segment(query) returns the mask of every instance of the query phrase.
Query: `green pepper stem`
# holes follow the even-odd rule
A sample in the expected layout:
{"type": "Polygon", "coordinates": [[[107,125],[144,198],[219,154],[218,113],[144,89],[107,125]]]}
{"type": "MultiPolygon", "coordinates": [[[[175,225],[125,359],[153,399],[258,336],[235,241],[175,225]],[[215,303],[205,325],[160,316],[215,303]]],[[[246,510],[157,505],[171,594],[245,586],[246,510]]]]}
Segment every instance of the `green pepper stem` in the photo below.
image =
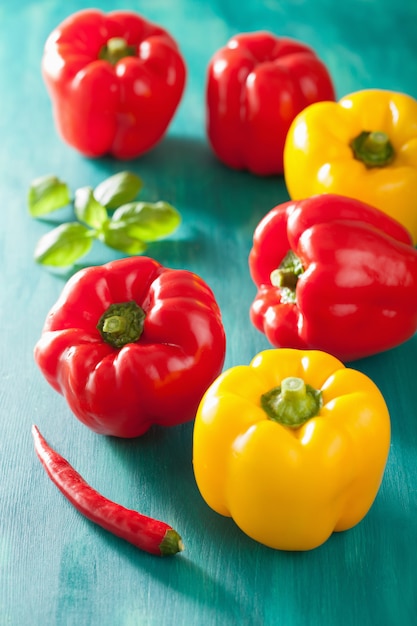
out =
{"type": "Polygon", "coordinates": [[[143,331],[145,316],[143,309],[135,302],[131,301],[132,302],[118,303],[110,305],[100,318],[97,327],[104,341],[116,348],[120,348],[129,343],[133,343],[138,341],[143,331]]]}
{"type": "Polygon", "coordinates": [[[113,65],[116,65],[117,62],[123,58],[129,56],[136,56],[136,51],[134,46],[130,46],[124,38],[120,37],[115,37],[108,40],[106,44],[102,47],[99,53],[99,59],[107,61],[113,65]]]}
{"type": "Polygon", "coordinates": [[[382,131],[364,131],[351,141],[350,146],[353,151],[355,159],[362,161],[367,168],[379,167],[383,167],[392,162],[395,156],[395,152],[387,134],[382,131]]]}
{"type": "Polygon", "coordinates": [[[298,377],[289,377],[281,380],[281,385],[272,389],[261,396],[261,406],[266,413],[268,418],[281,424],[293,428],[297,428],[311,418],[318,414],[322,405],[322,395],[320,390],[317,390],[305,383],[303,379],[298,377]]]}
{"type": "Polygon", "coordinates": [[[278,267],[271,272],[270,279],[272,285],[279,288],[281,291],[281,302],[296,302],[296,288],[299,277],[304,271],[301,261],[297,255],[291,250],[289,250],[278,267]]]}
{"type": "Polygon", "coordinates": [[[301,398],[304,398],[306,394],[306,385],[303,379],[296,377],[289,377],[282,380],[281,385],[281,396],[283,399],[290,400],[301,398]]]}

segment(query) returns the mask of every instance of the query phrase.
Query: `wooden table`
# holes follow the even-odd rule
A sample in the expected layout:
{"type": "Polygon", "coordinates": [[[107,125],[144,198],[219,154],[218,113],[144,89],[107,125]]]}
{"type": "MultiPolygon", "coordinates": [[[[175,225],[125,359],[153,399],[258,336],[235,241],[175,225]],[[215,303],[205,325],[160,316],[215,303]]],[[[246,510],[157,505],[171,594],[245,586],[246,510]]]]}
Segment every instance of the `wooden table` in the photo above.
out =
{"type": "MultiPolygon", "coordinates": [[[[143,199],[163,199],[175,205],[184,218],[180,229],[170,239],[150,246],[147,252],[163,264],[193,270],[209,282],[221,306],[228,341],[225,367],[246,363],[269,343],[249,324],[248,309],[255,292],[248,273],[247,258],[256,224],[267,211],[288,198],[282,177],[260,178],[223,167],[210,152],[205,134],[204,91],[206,66],[212,54],[237,32],[266,29],[304,41],[314,47],[332,73],[339,96],[364,88],[375,87],[403,91],[417,98],[417,45],[415,35],[417,5],[413,0],[345,3],[250,0],[246,2],[189,0],[145,2],[99,0],[95,5],[107,11],[117,8],[135,9],[169,29],[179,43],[188,64],[187,90],[165,140],[149,154],[126,165],[106,158],[93,161],[82,157],[59,139],[53,126],[50,103],[39,70],[45,38],[66,15],[85,6],[80,0],[70,2],[23,0],[16,6],[3,2],[0,11],[0,78],[1,302],[0,571],[0,626],[390,626],[415,624],[417,612],[417,480],[416,337],[394,350],[351,364],[374,379],[386,398],[392,420],[392,444],[383,483],[372,509],[362,523],[348,532],[333,535],[325,545],[306,554],[272,551],[246,537],[232,521],[209,510],[196,488],[192,467],[192,422],[169,430],[155,429],[137,440],[121,440],[95,435],[73,417],[63,398],[46,385],[31,356],[48,311],[68,278],[35,265],[32,254],[38,238],[51,228],[51,223],[29,218],[25,197],[32,178],[55,172],[73,188],[100,183],[103,178],[128,167],[144,179],[143,199]],[[47,439],[103,494],[129,507],[170,522],[183,535],[186,551],[172,559],[155,559],[99,529],[79,515],[47,479],[34,453],[30,429],[36,422],[47,439]]],[[[87,262],[98,265],[118,256],[97,243],[87,262]]],[[[53,221],[65,219],[61,212],[53,221]]]]}

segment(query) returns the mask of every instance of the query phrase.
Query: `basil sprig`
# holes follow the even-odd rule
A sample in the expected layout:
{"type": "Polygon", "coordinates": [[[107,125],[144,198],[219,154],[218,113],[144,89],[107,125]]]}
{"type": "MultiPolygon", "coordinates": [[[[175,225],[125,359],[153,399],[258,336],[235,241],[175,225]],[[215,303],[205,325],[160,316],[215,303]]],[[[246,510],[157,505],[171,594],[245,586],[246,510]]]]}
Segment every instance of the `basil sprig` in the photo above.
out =
{"type": "Polygon", "coordinates": [[[134,201],[143,185],[142,180],[136,175],[128,171],[124,171],[109,177],[94,188],[86,186],[76,190],[73,199],[67,184],[51,174],[34,180],[28,194],[28,206],[30,215],[35,218],[41,218],[59,209],[72,205],[77,221],[65,222],[47,233],[38,241],[33,258],[40,264],[53,267],[68,267],[90,252],[95,239],[110,247],[128,255],[142,254],[147,247],[147,243],[161,239],[173,233],[181,222],[181,216],[175,208],[166,202],[160,201],[154,203],[134,201]]]}

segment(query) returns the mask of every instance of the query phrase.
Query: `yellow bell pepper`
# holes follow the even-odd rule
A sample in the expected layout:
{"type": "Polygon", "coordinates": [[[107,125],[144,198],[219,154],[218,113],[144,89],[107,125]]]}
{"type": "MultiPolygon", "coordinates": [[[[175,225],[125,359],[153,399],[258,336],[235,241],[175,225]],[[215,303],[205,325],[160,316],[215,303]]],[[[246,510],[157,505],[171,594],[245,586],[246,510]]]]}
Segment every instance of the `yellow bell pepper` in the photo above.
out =
{"type": "Polygon", "coordinates": [[[258,353],[248,366],[236,366],[222,373],[208,389],[200,404],[196,418],[193,437],[193,464],[197,485],[205,502],[219,514],[232,517],[241,530],[255,540],[274,549],[289,550],[310,550],[324,543],[334,531],[342,531],[357,525],[368,512],[378,492],[387,461],[390,443],[390,417],[382,394],[373,382],[361,372],[347,368],[336,358],[322,351],[304,351],[292,349],[271,349],[258,353]]]}
{"type": "Polygon", "coordinates": [[[339,102],[322,102],[310,105],[294,119],[287,135],[284,150],[284,172],[287,189],[291,199],[301,199],[322,193],[334,193],[358,199],[380,209],[404,225],[417,243],[417,101],[409,95],[384,90],[370,89],[360,91],[343,97],[339,102]]]}

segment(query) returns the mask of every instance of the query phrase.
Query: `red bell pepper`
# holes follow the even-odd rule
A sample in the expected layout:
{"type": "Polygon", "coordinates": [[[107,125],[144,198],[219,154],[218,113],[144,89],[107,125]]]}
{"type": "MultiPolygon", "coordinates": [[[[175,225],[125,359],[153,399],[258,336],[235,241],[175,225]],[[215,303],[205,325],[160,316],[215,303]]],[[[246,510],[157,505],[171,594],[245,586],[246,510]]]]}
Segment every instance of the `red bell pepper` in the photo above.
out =
{"type": "Polygon", "coordinates": [[[166,30],[129,11],[116,11],[106,14],[97,9],[86,9],[78,12],[65,19],[50,35],[46,41],[42,63],[42,73],[51,98],[56,126],[63,139],[87,157],[98,157],[108,153],[119,159],[130,159],[138,156],[152,148],[163,136],[178,106],[185,86],[186,66],[176,43],[166,30]]]}
{"type": "Polygon", "coordinates": [[[286,136],[292,121],[307,105],[324,100],[335,100],[335,92],[328,70],[312,49],[303,43],[287,38],[279,38],[268,32],[260,32],[240,34],[230,39],[226,46],[216,52],[209,63],[206,90],[207,132],[210,143],[217,157],[228,166],[237,169],[246,169],[257,175],[279,174],[283,172],[283,153],[286,136]]]}
{"type": "Polygon", "coordinates": [[[271,344],[277,347],[321,350],[332,354],[343,361],[351,361],[393,348],[410,338],[417,329],[417,250],[413,247],[410,234],[402,225],[377,209],[357,200],[331,194],[323,194],[299,201],[287,202],[276,207],[263,218],[255,230],[249,258],[250,272],[258,290],[250,309],[250,317],[255,327],[266,335],[271,344]]]}
{"type": "Polygon", "coordinates": [[[219,308],[212,291],[200,277],[189,271],[166,268],[151,258],[141,256],[122,259],[101,266],[82,269],[68,281],[60,297],[47,316],[43,331],[34,351],[35,360],[46,379],[55,390],[63,394],[75,416],[94,432],[126,438],[140,436],[154,424],[165,426],[176,425],[193,419],[203,393],[221,371],[225,355],[225,335],[219,308]]]}

